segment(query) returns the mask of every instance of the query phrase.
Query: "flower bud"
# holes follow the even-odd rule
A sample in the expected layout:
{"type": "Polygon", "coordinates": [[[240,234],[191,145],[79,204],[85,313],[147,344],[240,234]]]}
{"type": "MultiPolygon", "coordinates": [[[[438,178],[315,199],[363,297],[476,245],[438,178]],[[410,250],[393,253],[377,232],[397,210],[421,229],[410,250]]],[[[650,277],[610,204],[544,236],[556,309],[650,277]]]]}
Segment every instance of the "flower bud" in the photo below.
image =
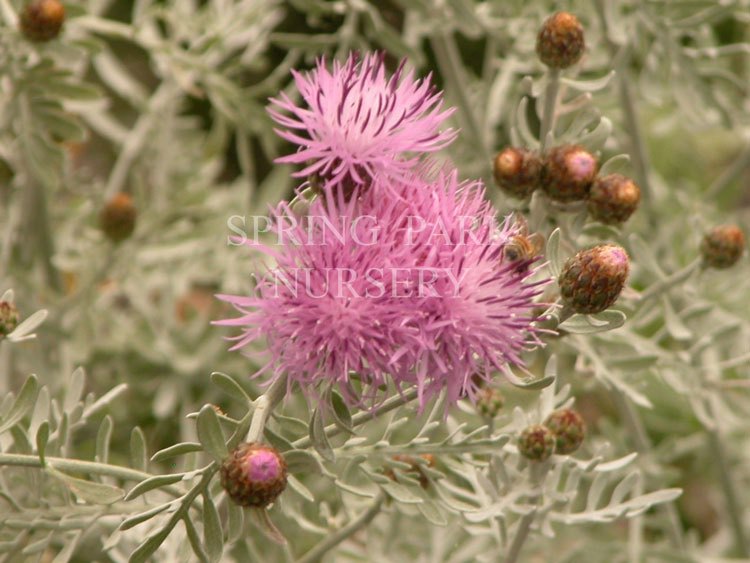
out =
{"type": "Polygon", "coordinates": [[[618,298],[624,286],[629,273],[629,259],[625,250],[620,246],[613,244],[603,244],[579,252],[565,263],[558,281],[563,303],[577,313],[586,314],[593,314],[601,312],[610,307],[618,298]]]}
{"type": "Polygon", "coordinates": [[[502,393],[497,388],[487,387],[479,390],[475,406],[478,413],[483,417],[489,419],[495,418],[504,405],[505,399],[502,393]]]}
{"type": "Polygon", "coordinates": [[[562,69],[568,68],[580,60],[585,49],[584,30],[578,19],[572,14],[565,12],[557,12],[545,20],[539,31],[537,38],[536,51],[542,63],[551,68],[562,69]]]}
{"type": "Polygon", "coordinates": [[[272,503],[286,489],[287,479],[287,465],[285,460],[275,448],[257,443],[243,443],[233,450],[220,468],[221,483],[228,496],[238,505],[249,507],[265,507],[272,503]]]}
{"type": "Polygon", "coordinates": [[[572,453],[578,449],[584,440],[586,427],[582,417],[578,412],[571,409],[561,409],[551,413],[543,424],[553,433],[555,440],[555,453],[562,455],[567,455],[572,453]]]}
{"type": "Polygon", "coordinates": [[[569,202],[583,200],[588,196],[589,190],[598,170],[598,163],[597,158],[579,145],[564,145],[553,148],[547,153],[541,175],[541,186],[551,199],[562,202],[569,202]]]}
{"type": "Polygon", "coordinates": [[[534,152],[523,148],[509,147],[498,153],[493,163],[494,179],[499,188],[509,195],[521,199],[528,197],[538,186],[542,167],[540,157],[534,152]]]}
{"type": "Polygon", "coordinates": [[[594,219],[606,224],[616,224],[625,222],[637,209],[640,199],[640,189],[631,179],[619,174],[611,174],[606,176],[597,178],[594,182],[589,192],[588,207],[589,212],[594,219]]]}
{"type": "Polygon", "coordinates": [[[19,23],[20,29],[24,36],[32,41],[39,42],[44,42],[52,40],[59,35],[65,19],[65,9],[62,3],[58,0],[35,0],[25,6],[20,15],[19,23]]]}
{"type": "Polygon", "coordinates": [[[736,225],[720,225],[710,230],[704,237],[700,247],[704,266],[720,269],[728,268],[734,265],[741,257],[744,252],[745,246],[745,237],[743,231],[736,225]]]}
{"type": "Polygon", "coordinates": [[[130,236],[135,228],[137,213],[132,197],[128,194],[121,192],[112,197],[105,205],[100,214],[100,226],[105,235],[113,242],[120,242],[130,236]]]}
{"type": "Polygon", "coordinates": [[[551,431],[546,427],[542,425],[533,425],[524,429],[518,439],[518,449],[522,456],[533,461],[545,461],[551,456],[555,448],[555,439],[551,431]]]}
{"type": "Polygon", "coordinates": [[[15,330],[19,322],[19,313],[14,303],[7,301],[0,301],[0,340],[2,339],[15,330]]]}

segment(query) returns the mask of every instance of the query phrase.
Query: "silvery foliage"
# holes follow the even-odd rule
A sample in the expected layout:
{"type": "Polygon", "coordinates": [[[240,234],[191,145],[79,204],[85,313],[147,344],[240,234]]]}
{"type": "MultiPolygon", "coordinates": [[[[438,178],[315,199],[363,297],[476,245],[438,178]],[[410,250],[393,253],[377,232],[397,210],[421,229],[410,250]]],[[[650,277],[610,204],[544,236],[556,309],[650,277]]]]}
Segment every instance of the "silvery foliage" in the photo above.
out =
{"type": "MultiPolygon", "coordinates": [[[[490,155],[506,143],[539,147],[537,131],[549,84],[533,54],[536,30],[553,3],[401,0],[391,2],[300,0],[135,1],[129,14],[109,0],[70,2],[63,40],[43,45],[24,43],[15,30],[20,1],[2,0],[0,38],[0,152],[5,178],[0,189],[0,288],[12,287],[24,320],[0,345],[0,466],[0,553],[11,560],[171,561],[291,561],[318,553],[333,536],[336,561],[499,561],[517,546],[526,554],[557,561],[659,558],[708,560],[747,548],[746,503],[731,501],[732,483],[748,483],[747,464],[736,458],[747,449],[747,343],[750,339],[747,264],[727,272],[697,272],[692,264],[703,228],[723,219],[717,208],[750,155],[747,149],[707,189],[690,177],[663,177],[629,116],[629,107],[662,109],[646,122],[656,137],[681,128],[728,129],[731,147],[747,136],[747,43],[717,45],[712,25],[725,19],[747,25],[748,2],[570,2],[585,24],[589,48],[583,76],[563,73],[555,132],[544,142],[577,142],[600,154],[606,171],[627,171],[649,186],[647,208],[622,230],[589,223],[583,209],[559,209],[535,195],[528,210],[531,228],[552,230],[544,253],[552,276],[575,250],[603,239],[618,241],[628,249],[635,264],[629,290],[612,311],[564,320],[565,335],[529,356],[536,378],[504,386],[508,404],[496,420],[482,420],[467,403],[444,418],[440,400],[422,413],[398,394],[374,415],[350,411],[333,391],[323,392],[324,409],[293,395],[275,408],[263,438],[285,452],[291,475],[288,489],[268,512],[240,509],[229,502],[216,479],[217,462],[248,433],[262,390],[245,376],[257,367],[232,354],[208,320],[222,314],[209,295],[245,291],[250,262],[243,251],[226,244],[227,216],[259,214],[294,189],[288,168],[268,165],[282,151],[264,112],[265,98],[289,86],[289,71],[323,53],[340,56],[352,49],[384,48],[426,72],[433,59],[463,133],[449,154],[464,175],[490,178],[490,155]],[[582,395],[595,398],[602,421],[581,452],[534,465],[520,458],[513,439],[522,428],[582,395]],[[698,473],[721,493],[719,530],[706,542],[683,528],[675,503],[680,481],[677,466],[690,462],[726,470],[698,473]],[[139,203],[138,227],[132,239],[115,248],[96,229],[97,212],[106,198],[127,187],[139,203]],[[427,484],[397,454],[436,456],[436,467],[419,466],[427,484]]],[[[496,196],[504,213],[513,206],[496,196]]]]}

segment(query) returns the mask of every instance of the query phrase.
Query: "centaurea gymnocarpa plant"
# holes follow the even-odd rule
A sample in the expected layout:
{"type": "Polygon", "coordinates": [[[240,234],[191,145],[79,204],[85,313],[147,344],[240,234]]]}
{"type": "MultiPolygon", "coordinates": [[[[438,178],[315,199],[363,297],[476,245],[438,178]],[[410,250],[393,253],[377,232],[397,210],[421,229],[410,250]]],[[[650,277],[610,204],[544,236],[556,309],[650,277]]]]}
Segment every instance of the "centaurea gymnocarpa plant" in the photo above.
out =
{"type": "Polygon", "coordinates": [[[748,165],[746,5],[738,1],[703,7],[700,3],[584,0],[553,14],[544,2],[430,2],[140,1],[135,4],[13,0],[0,8],[0,281],[0,336],[0,559],[75,561],[435,561],[444,562],[742,560],[750,557],[747,498],[748,392],[747,215],[742,180],[748,165]]]}

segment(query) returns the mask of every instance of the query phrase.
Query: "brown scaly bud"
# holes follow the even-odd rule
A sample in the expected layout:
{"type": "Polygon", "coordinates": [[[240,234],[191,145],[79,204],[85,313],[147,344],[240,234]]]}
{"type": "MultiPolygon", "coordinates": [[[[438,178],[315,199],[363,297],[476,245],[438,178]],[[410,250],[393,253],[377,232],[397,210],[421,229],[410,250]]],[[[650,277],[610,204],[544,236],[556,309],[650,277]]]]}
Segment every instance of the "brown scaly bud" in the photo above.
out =
{"type": "Polygon", "coordinates": [[[589,191],[598,171],[598,163],[597,158],[579,145],[562,145],[551,149],[546,156],[541,176],[541,185],[545,192],[551,199],[561,202],[581,201],[587,198],[589,191]]]}
{"type": "Polygon", "coordinates": [[[493,172],[495,181],[499,188],[510,196],[521,199],[528,197],[538,187],[542,165],[540,157],[534,152],[524,148],[508,147],[496,155],[493,164],[493,172]]]}
{"type": "Polygon", "coordinates": [[[536,51],[542,63],[551,68],[560,69],[568,68],[580,60],[585,50],[584,29],[578,19],[572,14],[565,12],[557,12],[545,20],[539,31],[537,38],[536,51]]]}
{"type": "Polygon", "coordinates": [[[285,490],[287,483],[287,465],[285,460],[275,448],[257,443],[243,443],[232,451],[220,468],[220,477],[222,486],[230,498],[238,505],[248,507],[265,507],[272,503],[285,490]]]}
{"type": "Polygon", "coordinates": [[[120,242],[130,236],[135,228],[137,213],[132,197],[128,194],[122,192],[117,194],[108,201],[103,208],[100,214],[100,226],[105,235],[113,242],[120,242]]]}
{"type": "Polygon", "coordinates": [[[490,387],[482,388],[478,393],[475,406],[478,413],[483,417],[489,419],[493,419],[500,411],[504,405],[505,399],[502,393],[498,389],[490,387]]]}
{"type": "Polygon", "coordinates": [[[636,210],[640,201],[641,194],[640,189],[631,179],[619,174],[612,174],[597,178],[594,182],[589,192],[588,207],[589,212],[594,219],[606,224],[617,224],[625,222],[636,210]]]}
{"type": "Polygon", "coordinates": [[[744,252],[745,248],[745,237],[743,231],[736,225],[720,225],[710,230],[704,237],[700,248],[704,266],[719,269],[723,269],[731,267],[740,259],[744,252]]]}
{"type": "Polygon", "coordinates": [[[14,303],[7,301],[0,301],[0,341],[15,330],[19,322],[19,313],[14,303]]]}
{"type": "Polygon", "coordinates": [[[629,257],[623,248],[614,244],[603,244],[579,252],[565,263],[558,281],[563,302],[568,307],[577,313],[586,314],[593,314],[601,312],[608,308],[617,300],[624,286],[629,273],[629,257]]]}
{"type": "Polygon", "coordinates": [[[19,23],[20,29],[24,36],[32,41],[39,42],[44,42],[49,41],[58,36],[62,28],[65,18],[65,9],[62,3],[58,0],[35,0],[25,6],[20,15],[19,23]]]}
{"type": "Polygon", "coordinates": [[[555,438],[555,453],[562,455],[567,455],[572,453],[578,449],[584,440],[586,428],[583,419],[579,413],[571,409],[561,409],[551,413],[544,423],[544,424],[553,434],[555,438]]]}
{"type": "MultiPolygon", "coordinates": [[[[424,461],[420,462],[413,456],[401,454],[397,454],[391,457],[395,461],[411,465],[410,466],[410,471],[417,474],[420,485],[423,489],[427,488],[429,484],[428,476],[423,471],[423,465],[431,468],[435,467],[436,461],[434,455],[430,454],[420,454],[418,457],[424,461]]],[[[391,479],[396,480],[395,473],[391,470],[387,470],[386,473],[391,479]]]]}
{"type": "Polygon", "coordinates": [[[533,461],[545,461],[551,456],[555,448],[555,439],[551,431],[546,427],[542,425],[533,425],[524,429],[521,433],[518,440],[518,449],[522,456],[533,461]]]}

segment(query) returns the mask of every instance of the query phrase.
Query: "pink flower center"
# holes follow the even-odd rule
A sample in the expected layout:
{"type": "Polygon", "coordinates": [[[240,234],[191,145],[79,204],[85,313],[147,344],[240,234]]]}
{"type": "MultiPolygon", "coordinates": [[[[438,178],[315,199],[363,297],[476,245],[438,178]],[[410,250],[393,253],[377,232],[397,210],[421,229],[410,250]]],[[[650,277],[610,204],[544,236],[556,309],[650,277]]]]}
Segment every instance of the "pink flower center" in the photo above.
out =
{"type": "Polygon", "coordinates": [[[272,452],[260,450],[250,453],[247,458],[245,464],[245,468],[250,481],[261,482],[272,481],[279,477],[280,469],[280,465],[278,457],[272,452]]]}

